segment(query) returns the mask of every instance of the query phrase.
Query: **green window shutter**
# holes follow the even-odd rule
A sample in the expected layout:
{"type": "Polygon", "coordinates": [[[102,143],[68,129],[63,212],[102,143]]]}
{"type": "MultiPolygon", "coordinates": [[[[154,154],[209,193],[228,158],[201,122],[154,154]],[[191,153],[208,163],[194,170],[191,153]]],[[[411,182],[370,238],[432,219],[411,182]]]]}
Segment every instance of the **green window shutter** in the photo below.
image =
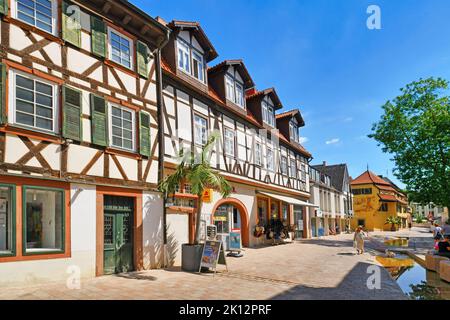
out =
{"type": "Polygon", "coordinates": [[[62,36],[65,41],[70,43],[80,48],[81,46],[81,32],[80,17],[75,14],[77,13],[67,9],[72,5],[64,1],[62,7],[62,36]]]}
{"type": "Polygon", "coordinates": [[[151,148],[150,129],[150,116],[148,113],[140,111],[139,115],[140,135],[140,154],[144,156],[150,157],[151,148]]]}
{"type": "Polygon", "coordinates": [[[92,143],[103,146],[108,146],[108,133],[107,108],[107,104],[105,100],[101,97],[91,94],[90,98],[91,104],[91,125],[92,139],[92,143]]]}
{"type": "Polygon", "coordinates": [[[70,88],[64,86],[63,89],[63,137],[66,138],[75,140],[80,141],[82,140],[82,124],[81,119],[82,99],[82,95],[81,91],[70,88]]]}
{"type": "Polygon", "coordinates": [[[92,53],[101,57],[106,57],[107,51],[107,33],[106,24],[100,19],[94,16],[91,16],[91,41],[92,53]]]}
{"type": "Polygon", "coordinates": [[[0,0],[0,14],[3,15],[7,15],[8,11],[8,0],[0,0]]]}
{"type": "Polygon", "coordinates": [[[6,69],[5,65],[1,64],[0,65],[0,124],[4,124],[7,122],[6,107],[6,69]]]}
{"type": "Polygon", "coordinates": [[[137,70],[139,74],[140,75],[146,78],[148,78],[149,70],[149,62],[150,58],[149,54],[150,54],[148,46],[140,41],[137,41],[137,70]]]}

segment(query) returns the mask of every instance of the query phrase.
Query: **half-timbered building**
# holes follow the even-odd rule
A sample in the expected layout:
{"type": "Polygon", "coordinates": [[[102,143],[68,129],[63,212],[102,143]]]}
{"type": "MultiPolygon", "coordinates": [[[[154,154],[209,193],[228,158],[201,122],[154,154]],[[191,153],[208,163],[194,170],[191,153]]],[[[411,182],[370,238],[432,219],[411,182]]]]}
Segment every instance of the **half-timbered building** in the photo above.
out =
{"type": "Polygon", "coordinates": [[[156,267],[161,264],[161,250],[163,238],[163,202],[157,190],[159,165],[158,148],[158,75],[157,58],[160,49],[168,39],[170,30],[125,0],[104,1],[21,0],[0,0],[1,30],[0,50],[1,91],[0,156],[0,286],[21,282],[33,282],[66,279],[69,275],[87,277],[110,273],[156,267]]]}
{"type": "MultiPolygon", "coordinates": [[[[168,44],[162,50],[164,133],[164,175],[174,172],[181,150],[199,151],[206,143],[210,132],[220,132],[221,142],[212,150],[211,165],[222,173],[231,184],[234,192],[225,200],[216,191],[208,190],[204,202],[201,220],[203,235],[207,225],[215,225],[226,247],[231,230],[240,231],[243,246],[253,246],[266,243],[266,236],[259,233],[257,226],[266,227],[275,219],[293,227],[298,238],[306,234],[302,222],[309,197],[309,176],[308,162],[311,156],[299,142],[298,129],[305,124],[298,109],[276,117],[276,112],[284,107],[274,88],[258,91],[245,65],[242,60],[226,60],[212,67],[207,66],[219,55],[198,22],[174,21],[167,23],[159,19],[172,30],[168,44]]],[[[184,182],[166,208],[169,254],[173,263],[179,263],[181,244],[193,241],[197,197],[191,194],[189,184],[184,182]]]]}

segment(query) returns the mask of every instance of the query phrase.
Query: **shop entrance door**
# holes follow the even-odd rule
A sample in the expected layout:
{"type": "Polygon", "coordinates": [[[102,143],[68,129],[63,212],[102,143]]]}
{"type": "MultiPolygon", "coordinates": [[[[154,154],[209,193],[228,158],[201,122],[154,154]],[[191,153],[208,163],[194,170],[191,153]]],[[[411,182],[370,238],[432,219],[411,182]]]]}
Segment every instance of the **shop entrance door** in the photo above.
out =
{"type": "Polygon", "coordinates": [[[223,205],[218,207],[214,215],[214,224],[216,225],[218,237],[223,243],[225,250],[228,250],[228,246],[229,236],[233,229],[237,229],[241,230],[242,225],[241,220],[240,213],[238,209],[232,205],[223,205]]]}
{"type": "Polygon", "coordinates": [[[133,261],[133,225],[134,199],[123,197],[105,196],[104,203],[104,274],[108,274],[128,272],[134,270],[133,261]]]}

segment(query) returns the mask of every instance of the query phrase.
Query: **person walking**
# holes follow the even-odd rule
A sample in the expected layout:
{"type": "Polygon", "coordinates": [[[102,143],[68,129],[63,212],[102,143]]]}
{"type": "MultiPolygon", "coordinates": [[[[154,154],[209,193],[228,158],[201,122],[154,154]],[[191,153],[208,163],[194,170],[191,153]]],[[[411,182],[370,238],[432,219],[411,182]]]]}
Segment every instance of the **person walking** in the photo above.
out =
{"type": "Polygon", "coordinates": [[[363,230],[363,226],[359,226],[356,230],[355,232],[353,242],[354,240],[354,247],[356,248],[358,256],[359,255],[364,253],[364,240],[366,236],[363,230]]]}

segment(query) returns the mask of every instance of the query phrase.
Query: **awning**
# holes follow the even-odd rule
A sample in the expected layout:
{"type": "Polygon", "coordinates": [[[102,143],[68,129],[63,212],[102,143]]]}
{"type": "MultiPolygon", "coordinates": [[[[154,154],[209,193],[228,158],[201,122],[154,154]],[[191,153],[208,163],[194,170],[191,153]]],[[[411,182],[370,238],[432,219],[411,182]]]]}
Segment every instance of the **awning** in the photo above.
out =
{"type": "Polygon", "coordinates": [[[258,192],[258,194],[259,194],[276,199],[290,204],[302,206],[317,208],[319,208],[319,206],[303,201],[296,199],[292,197],[284,196],[278,194],[274,194],[266,192],[258,192]]]}

